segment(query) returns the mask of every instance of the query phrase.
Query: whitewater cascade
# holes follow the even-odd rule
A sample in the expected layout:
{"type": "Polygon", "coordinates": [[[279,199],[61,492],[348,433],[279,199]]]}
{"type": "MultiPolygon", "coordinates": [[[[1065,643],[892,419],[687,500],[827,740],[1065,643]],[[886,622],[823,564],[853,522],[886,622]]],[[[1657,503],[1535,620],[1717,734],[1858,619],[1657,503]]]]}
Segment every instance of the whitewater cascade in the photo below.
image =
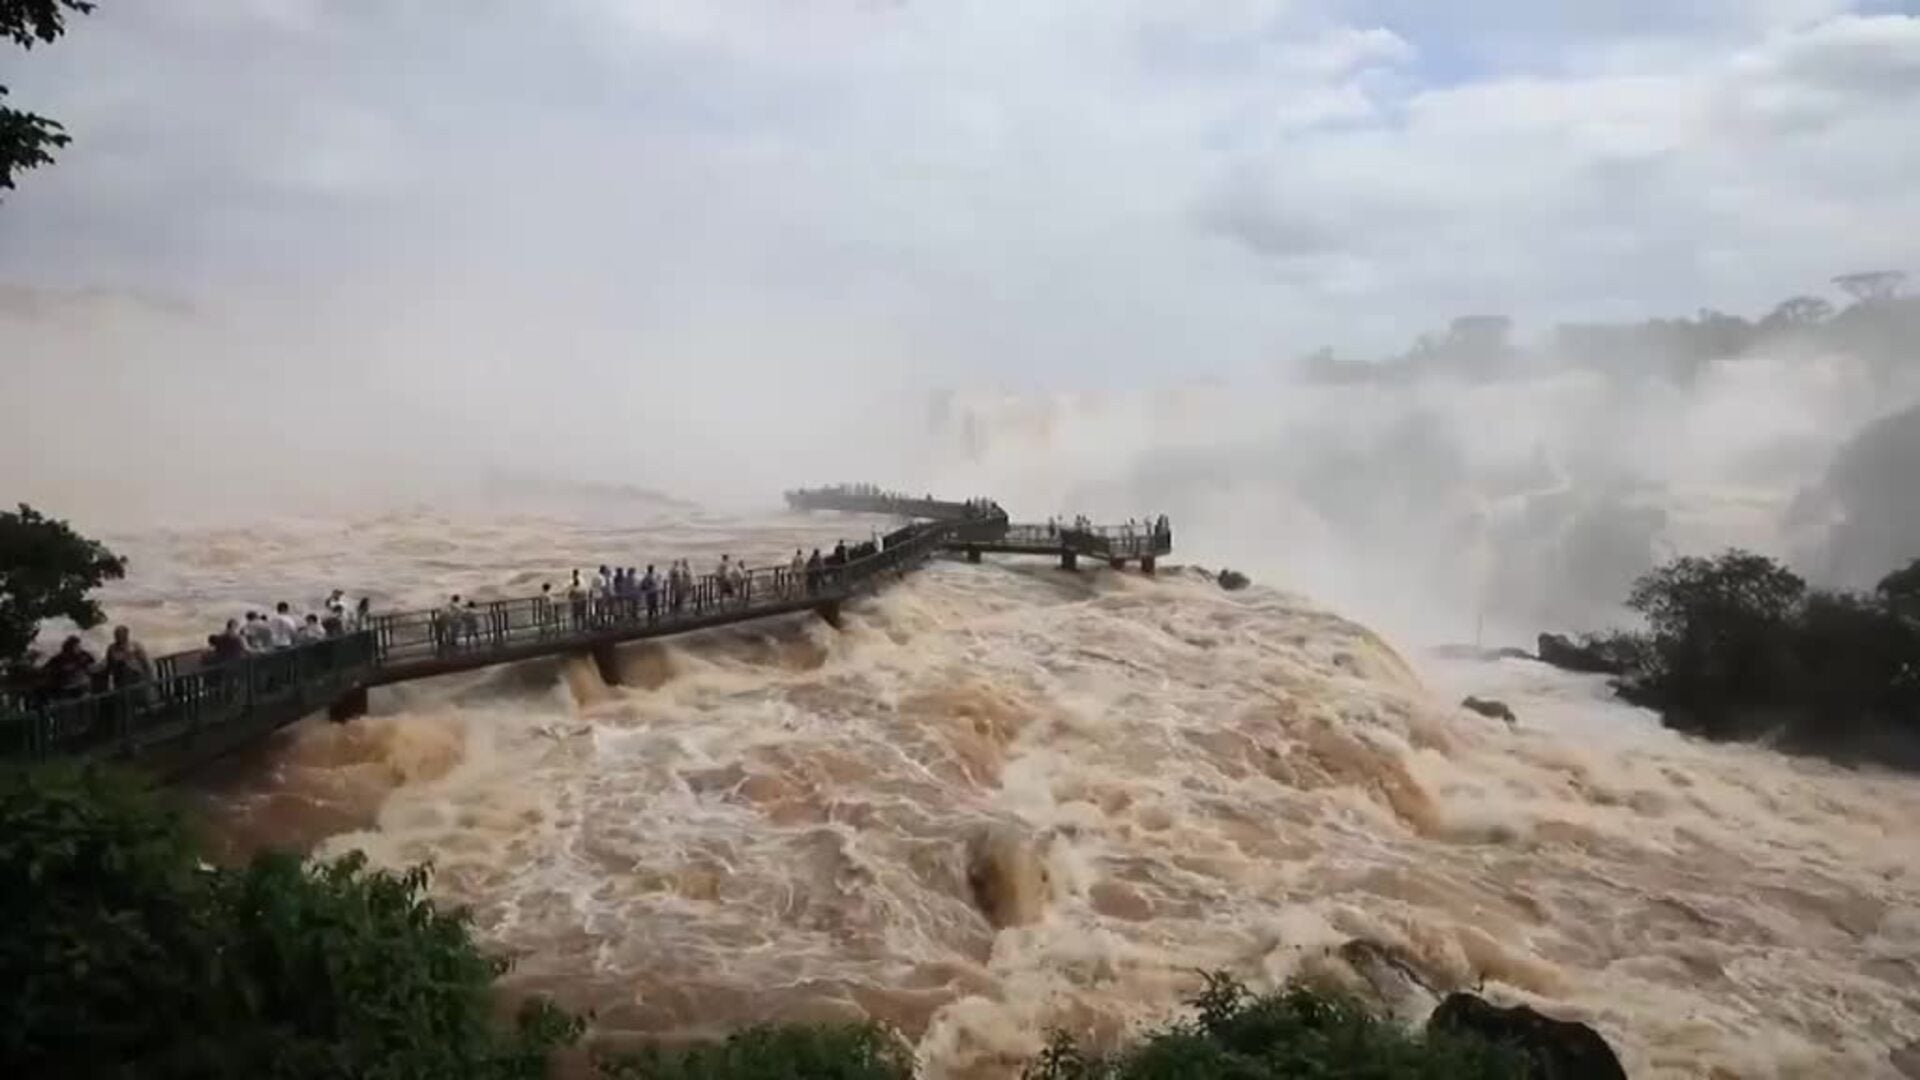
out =
{"type": "MultiPolygon", "coordinates": [[[[471,906],[485,941],[517,959],[511,983],[594,1011],[606,1039],[709,1033],[760,1019],[880,1018],[915,1039],[929,1078],[1010,1077],[1052,1024],[1113,1036],[1172,1017],[1202,968],[1228,969],[1261,986],[1298,974],[1355,980],[1338,947],[1358,937],[1390,952],[1434,988],[1474,987],[1600,1027],[1638,1078],[1891,1076],[1887,1051],[1920,1036],[1919,787],[1912,780],[1687,741],[1604,699],[1598,686],[1520,662],[1439,664],[1269,585],[1228,594],[1194,571],[1066,574],[1036,559],[935,565],[845,612],[840,632],[807,617],[627,648],[612,686],[588,662],[546,661],[379,691],[366,721],[298,726],[199,782],[198,796],[224,845],[362,849],[387,866],[433,859],[438,897],[471,906]],[[1466,692],[1507,701],[1517,727],[1457,708],[1466,692]]],[[[737,556],[765,563],[884,523],[834,517],[735,520],[657,506],[643,528],[546,515],[480,517],[409,511],[356,520],[279,520],[224,530],[141,531],[108,538],[140,568],[107,599],[153,650],[188,644],[244,608],[376,586],[380,608],[530,592],[575,566],[737,556]]]]}

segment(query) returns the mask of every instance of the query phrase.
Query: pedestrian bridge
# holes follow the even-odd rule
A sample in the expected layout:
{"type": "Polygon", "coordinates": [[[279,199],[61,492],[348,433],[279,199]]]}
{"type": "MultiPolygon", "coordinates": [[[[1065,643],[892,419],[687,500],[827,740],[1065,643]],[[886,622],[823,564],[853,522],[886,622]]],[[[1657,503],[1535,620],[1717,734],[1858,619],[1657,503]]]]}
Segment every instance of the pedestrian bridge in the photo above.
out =
{"type": "Polygon", "coordinates": [[[1154,571],[1157,558],[1172,552],[1171,526],[1146,524],[1140,527],[1012,523],[996,502],[982,498],[959,503],[888,493],[866,485],[843,485],[834,487],[791,490],[784,494],[789,507],[798,510],[829,510],[920,518],[953,522],[958,526],[942,543],[943,549],[965,553],[969,561],[979,562],[983,553],[1054,555],[1066,569],[1076,569],[1080,557],[1104,560],[1116,569],[1132,561],[1148,574],[1154,571]]]}
{"type": "Polygon", "coordinates": [[[992,500],[951,502],[894,495],[851,485],[786,493],[793,508],[883,514],[911,519],[879,543],[861,545],[817,569],[796,573],[786,566],[749,571],[736,587],[726,587],[716,575],[697,577],[678,605],[662,604],[652,612],[632,597],[596,602],[559,596],[499,600],[469,609],[378,614],[363,628],[326,640],[208,666],[197,651],[158,658],[152,682],[28,707],[0,708],[0,757],[19,760],[83,757],[125,760],[164,777],[176,776],[318,711],[346,721],[365,713],[370,688],[555,655],[591,655],[614,682],[613,647],[619,644],[803,612],[815,612],[837,626],[841,604],[899,578],[939,552],[959,552],[975,563],[987,552],[1057,555],[1069,570],[1080,556],[1103,558],[1116,567],[1132,560],[1151,573],[1155,557],[1171,551],[1171,529],[1143,536],[1121,528],[1073,529],[1013,524],[992,500]]]}

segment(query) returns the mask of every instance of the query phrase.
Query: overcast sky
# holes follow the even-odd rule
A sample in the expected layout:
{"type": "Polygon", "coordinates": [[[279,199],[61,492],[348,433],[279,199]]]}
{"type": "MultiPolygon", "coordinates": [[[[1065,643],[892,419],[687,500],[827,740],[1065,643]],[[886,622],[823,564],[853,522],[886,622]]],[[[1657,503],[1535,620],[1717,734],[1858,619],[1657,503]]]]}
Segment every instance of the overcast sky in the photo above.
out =
{"type": "Polygon", "coordinates": [[[861,347],[1016,381],[1086,384],[1260,365],[1325,344],[1378,352],[1459,311],[1507,311],[1534,328],[1560,318],[1758,308],[1850,269],[1920,266],[1920,0],[1459,0],[106,0],[54,47],[4,57],[14,104],[63,119],[76,139],[56,168],[28,175],[0,210],[0,282],[149,288],[201,297],[386,295],[391,308],[485,302],[493,319],[568,309],[596,333],[721,333],[745,324],[809,339],[819,352],[861,347]]]}

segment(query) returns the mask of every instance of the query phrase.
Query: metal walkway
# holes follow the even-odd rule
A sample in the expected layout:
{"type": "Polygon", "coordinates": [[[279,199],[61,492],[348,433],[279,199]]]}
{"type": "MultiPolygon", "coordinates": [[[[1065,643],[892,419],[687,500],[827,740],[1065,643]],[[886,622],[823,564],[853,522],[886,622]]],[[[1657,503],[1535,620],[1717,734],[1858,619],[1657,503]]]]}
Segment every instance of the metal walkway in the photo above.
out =
{"type": "Polygon", "coordinates": [[[1172,551],[1172,530],[1165,521],[1140,527],[1012,523],[994,500],[980,499],[957,503],[890,493],[865,485],[843,485],[832,487],[791,490],[784,494],[789,507],[800,510],[822,510],[950,520],[959,526],[942,546],[965,554],[970,561],[978,562],[984,553],[1056,555],[1065,569],[1076,569],[1079,558],[1102,560],[1116,568],[1133,561],[1146,573],[1154,572],[1156,560],[1172,551]]]}
{"type": "Polygon", "coordinates": [[[198,651],[159,658],[153,682],[0,713],[0,758],[92,757],[128,760],[163,776],[177,775],[322,709],[342,721],[365,713],[369,688],[555,655],[587,654],[613,677],[613,645],[811,610],[837,624],[841,604],[907,573],[941,550],[965,551],[976,562],[981,551],[1068,553],[1098,554],[1117,565],[1132,557],[1151,570],[1153,554],[1170,550],[1170,533],[1143,555],[1138,545],[1122,548],[1101,533],[1082,531],[1065,543],[1043,526],[1012,526],[991,499],[957,503],[871,494],[868,489],[841,488],[787,493],[789,505],[891,514],[917,519],[876,542],[850,548],[845,559],[797,574],[787,567],[752,570],[736,585],[712,575],[699,577],[678,597],[662,591],[651,609],[637,597],[594,601],[557,596],[497,601],[467,608],[382,614],[365,626],[326,640],[207,666],[198,651]]]}

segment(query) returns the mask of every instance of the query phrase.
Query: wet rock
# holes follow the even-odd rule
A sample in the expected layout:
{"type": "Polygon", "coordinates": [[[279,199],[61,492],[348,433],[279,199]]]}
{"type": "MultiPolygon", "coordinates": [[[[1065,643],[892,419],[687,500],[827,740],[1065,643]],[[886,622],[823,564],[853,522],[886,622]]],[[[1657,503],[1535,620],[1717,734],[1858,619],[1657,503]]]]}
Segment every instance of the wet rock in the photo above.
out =
{"type": "Polygon", "coordinates": [[[1509,706],[1499,700],[1468,696],[1461,701],[1462,707],[1485,717],[1502,720],[1512,726],[1518,720],[1509,706]]]}
{"type": "Polygon", "coordinates": [[[1889,1059],[1896,1071],[1909,1080],[1920,1080],[1920,1040],[1916,1040],[1900,1048],[1890,1051],[1889,1059]]]}
{"type": "Polygon", "coordinates": [[[1542,633],[1537,637],[1537,659],[1552,666],[1579,673],[1617,675],[1625,673],[1625,665],[1617,658],[1609,655],[1603,650],[1589,643],[1579,643],[1566,636],[1542,633]]]}
{"type": "Polygon", "coordinates": [[[1492,661],[1503,659],[1535,659],[1534,654],[1522,649],[1509,646],[1494,648],[1458,643],[1446,643],[1434,647],[1430,650],[1433,655],[1445,659],[1492,661]]]}
{"type": "Polygon", "coordinates": [[[1390,947],[1371,940],[1355,938],[1340,945],[1334,953],[1363,979],[1379,1003],[1397,1019],[1409,1019],[1431,1012],[1437,1000],[1437,993],[1410,961],[1390,947]]]}
{"type": "Polygon", "coordinates": [[[1626,1073],[1615,1052],[1599,1033],[1584,1023],[1554,1019],[1524,1005],[1508,1008],[1498,1007],[1470,993],[1458,992],[1449,995],[1427,1020],[1429,1034],[1470,1034],[1512,1046],[1527,1057],[1527,1080],[1626,1080],[1626,1073]]]}
{"type": "Polygon", "coordinates": [[[1229,569],[1223,568],[1217,576],[1216,580],[1220,587],[1228,591],[1236,591],[1244,589],[1250,585],[1250,580],[1245,574],[1229,569]]]}
{"type": "Polygon", "coordinates": [[[1103,881],[1094,884],[1089,893],[1089,900],[1096,911],[1105,916],[1136,922],[1147,922],[1155,916],[1152,903],[1130,886],[1120,883],[1103,881]]]}
{"type": "Polygon", "coordinates": [[[967,853],[967,881],[976,905],[996,929],[1031,924],[1043,916],[1051,894],[1050,875],[1031,841],[1018,830],[1008,826],[995,826],[981,831],[969,843],[967,853]]]}

